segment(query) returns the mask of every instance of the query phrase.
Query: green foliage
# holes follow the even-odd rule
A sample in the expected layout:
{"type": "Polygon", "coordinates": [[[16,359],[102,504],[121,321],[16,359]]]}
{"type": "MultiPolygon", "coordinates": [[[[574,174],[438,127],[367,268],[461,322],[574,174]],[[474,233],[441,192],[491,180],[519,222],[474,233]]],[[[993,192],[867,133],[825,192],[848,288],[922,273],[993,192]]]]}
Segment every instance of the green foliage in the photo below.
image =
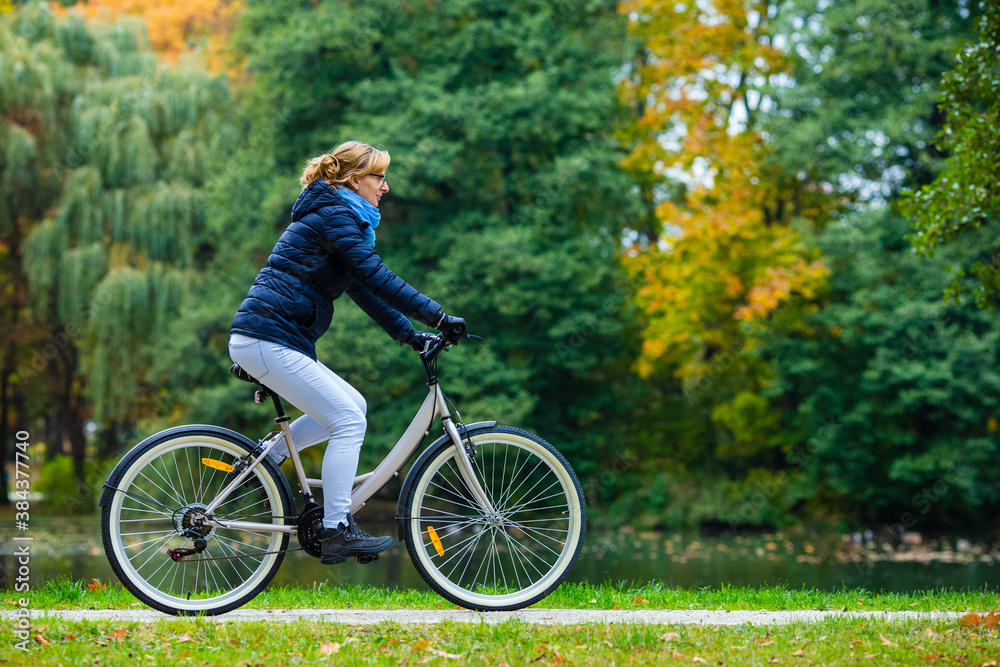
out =
{"type": "Polygon", "coordinates": [[[38,506],[47,513],[64,514],[93,514],[105,482],[112,464],[93,460],[86,461],[84,480],[78,480],[75,475],[73,459],[68,455],[58,454],[43,463],[38,470],[38,478],[32,483],[32,490],[44,495],[38,506]]]}
{"type": "Polygon", "coordinates": [[[966,3],[925,0],[855,0],[832,2],[812,0],[795,0],[779,16],[792,62],[791,81],[768,91],[778,105],[767,121],[769,134],[774,138],[776,165],[803,184],[826,184],[848,200],[878,200],[894,197],[900,188],[931,182],[941,166],[941,155],[932,143],[942,123],[934,104],[942,75],[954,64],[953,52],[971,31],[973,21],[966,3]]]}
{"type": "Polygon", "coordinates": [[[906,209],[914,224],[913,246],[922,254],[933,257],[937,248],[981,228],[987,233],[977,234],[982,242],[980,254],[959,265],[945,295],[958,300],[969,290],[978,306],[994,308],[1000,288],[1000,274],[997,269],[1000,252],[1000,127],[997,120],[1000,115],[1000,7],[994,2],[983,2],[984,14],[980,21],[978,39],[957,52],[958,64],[944,76],[939,102],[941,111],[946,117],[945,127],[938,139],[938,147],[949,154],[945,167],[935,181],[910,194],[906,209]],[[975,280],[962,280],[968,276],[975,280]]]}
{"type": "MultiPolygon", "coordinates": [[[[817,240],[832,265],[833,299],[808,320],[811,336],[773,336],[762,353],[773,360],[779,378],[768,391],[777,400],[792,400],[794,407],[785,416],[790,427],[812,434],[786,455],[785,468],[806,474],[816,489],[827,489],[840,498],[838,509],[863,520],[926,527],[942,527],[957,519],[975,523],[989,521],[978,509],[1000,501],[1000,489],[989,469],[1000,452],[995,416],[998,407],[1000,324],[996,316],[969,305],[944,304],[939,297],[947,278],[943,268],[944,256],[936,263],[914,256],[905,240],[906,221],[888,210],[857,215],[827,229],[817,240]]],[[[974,253],[976,248],[956,245],[949,254],[953,260],[974,253]]]]}
{"type": "MultiPolygon", "coordinates": [[[[162,68],[137,23],[89,24],[32,2],[0,17],[0,307],[6,327],[0,350],[5,413],[22,425],[43,414],[74,441],[74,467],[92,496],[97,468],[83,466],[83,423],[96,417],[109,450],[140,432],[189,420],[226,425],[258,438],[271,426],[268,408],[249,402],[249,387],[229,378],[226,345],[231,318],[287,221],[303,162],[348,138],[370,141],[393,155],[376,248],[394,271],[467,321],[486,341],[458,346],[441,359],[440,375],[465,420],[495,419],[533,429],[569,455],[594,509],[643,527],[781,525],[805,517],[940,526],[988,523],[1000,490],[985,472],[997,453],[1000,325],[990,313],[939,300],[952,266],[959,271],[951,292],[973,291],[980,305],[991,305],[997,287],[998,15],[997,6],[912,0],[802,0],[769,4],[765,23],[733,6],[758,46],[776,49],[770,84],[755,62],[734,61],[748,76],[716,81],[717,69],[698,73],[727,92],[704,106],[734,114],[690,154],[712,165],[731,164],[727,194],[698,203],[698,212],[724,232],[752,208],[761,225],[745,246],[714,240],[715,266],[696,253],[663,253],[687,290],[693,278],[757,265],[773,247],[776,220],[815,247],[787,246],[812,262],[819,250],[831,272],[827,291],[789,291],[783,272],[773,270],[757,296],[783,304],[767,317],[736,321],[720,304],[745,286],[720,282],[677,345],[697,350],[697,372],[673,376],[673,366],[640,381],[632,367],[645,317],[631,303],[638,288],[622,271],[620,253],[626,230],[649,231],[650,212],[685,189],[683,184],[653,188],[647,174],[625,174],[620,162],[634,147],[615,142],[642,135],[658,146],[663,136],[624,126],[652,100],[637,94],[631,111],[616,100],[616,83],[639,67],[663,68],[663,82],[647,82],[667,99],[685,71],[662,60],[645,62],[626,36],[626,18],[610,0],[250,2],[241,12],[231,49],[253,79],[231,99],[224,81],[189,67],[162,68]],[[913,241],[931,260],[908,253],[905,224],[894,212],[898,191],[921,187],[905,207],[918,229],[913,241]],[[738,143],[741,103],[757,139],[738,143]],[[979,39],[953,57],[982,11],[979,39]],[[752,175],[743,169],[747,150],[762,156],[752,175]]],[[[318,356],[368,397],[370,422],[363,468],[392,446],[423,396],[422,370],[412,351],[392,344],[349,299],[342,299],[318,356]]],[[[707,41],[692,40],[679,49],[689,67],[720,60],[707,41]]],[[[69,475],[66,458],[47,462],[41,486],[56,492],[69,475]]],[[[667,293],[663,313],[693,312],[667,293]]]]}
{"type": "MultiPolygon", "coordinates": [[[[225,341],[231,317],[285,224],[303,161],[346,139],[359,138],[388,149],[393,157],[376,248],[390,268],[463,318],[485,343],[461,345],[441,360],[441,376],[467,421],[492,418],[538,430],[586,467],[617,445],[607,425],[618,409],[606,381],[625,370],[629,353],[620,341],[627,291],[616,263],[618,236],[631,211],[628,180],[617,165],[623,153],[610,138],[624,111],[616,103],[614,75],[623,58],[624,23],[612,2],[425,3],[382,0],[360,4],[333,1],[316,5],[287,1],[248,3],[234,43],[246,53],[257,83],[244,93],[247,148],[216,180],[210,206],[216,255],[211,289],[200,290],[200,303],[177,327],[178,342],[165,354],[164,374],[201,379],[203,387],[184,397],[192,412],[239,426],[245,424],[250,410],[232,400],[243,393],[213,386],[225,382],[225,341]],[[211,360],[201,353],[206,344],[218,356],[211,360]]],[[[370,422],[367,454],[382,453],[395,442],[422,398],[422,370],[412,351],[398,348],[346,298],[338,301],[331,331],[319,342],[318,356],[368,397],[370,422]]]]}
{"type": "Polygon", "coordinates": [[[34,318],[55,330],[68,329],[83,352],[81,365],[97,417],[102,420],[135,419],[141,412],[144,374],[151,361],[154,344],[179,308],[185,284],[198,271],[197,252],[205,225],[205,204],[200,189],[213,162],[207,159],[208,151],[219,157],[232,136],[226,129],[229,100],[225,85],[198,71],[160,69],[141,29],[134,23],[88,26],[79,17],[55,18],[42,6],[33,4],[19,12],[3,42],[16,47],[5,51],[5,57],[20,59],[10,69],[27,73],[12,81],[4,133],[9,138],[2,182],[12,204],[28,213],[25,199],[37,197],[33,169],[52,174],[50,205],[36,212],[24,243],[24,270],[30,282],[34,318]],[[35,146],[51,132],[60,134],[62,154],[38,155],[35,146]],[[51,127],[39,127],[17,120],[34,114],[51,115],[51,127]],[[49,67],[32,67],[39,59],[49,67]]]}

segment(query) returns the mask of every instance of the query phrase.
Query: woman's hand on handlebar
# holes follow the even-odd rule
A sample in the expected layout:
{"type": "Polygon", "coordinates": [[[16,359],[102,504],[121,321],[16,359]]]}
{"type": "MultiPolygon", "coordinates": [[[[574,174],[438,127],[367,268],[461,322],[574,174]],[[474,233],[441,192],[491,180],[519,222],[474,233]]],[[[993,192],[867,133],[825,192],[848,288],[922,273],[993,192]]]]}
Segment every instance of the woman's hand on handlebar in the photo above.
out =
{"type": "Polygon", "coordinates": [[[439,335],[432,332],[413,330],[404,342],[404,343],[410,345],[416,352],[424,352],[427,348],[428,343],[435,341],[439,335]]]}
{"type": "Polygon", "coordinates": [[[445,314],[442,318],[437,327],[449,342],[455,342],[466,337],[468,333],[467,325],[463,318],[452,316],[445,314]]]}

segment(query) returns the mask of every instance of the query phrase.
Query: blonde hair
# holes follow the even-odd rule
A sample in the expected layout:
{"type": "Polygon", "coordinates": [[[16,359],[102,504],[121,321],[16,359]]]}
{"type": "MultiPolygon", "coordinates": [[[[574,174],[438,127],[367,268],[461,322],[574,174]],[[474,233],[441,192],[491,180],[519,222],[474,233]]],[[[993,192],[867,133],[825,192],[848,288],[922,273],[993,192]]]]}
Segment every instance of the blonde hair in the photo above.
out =
{"type": "Polygon", "coordinates": [[[374,173],[383,174],[389,166],[390,156],[387,152],[357,141],[347,141],[327,153],[309,160],[300,179],[303,188],[307,187],[317,180],[321,178],[334,188],[345,185],[352,176],[360,177],[374,173]]]}

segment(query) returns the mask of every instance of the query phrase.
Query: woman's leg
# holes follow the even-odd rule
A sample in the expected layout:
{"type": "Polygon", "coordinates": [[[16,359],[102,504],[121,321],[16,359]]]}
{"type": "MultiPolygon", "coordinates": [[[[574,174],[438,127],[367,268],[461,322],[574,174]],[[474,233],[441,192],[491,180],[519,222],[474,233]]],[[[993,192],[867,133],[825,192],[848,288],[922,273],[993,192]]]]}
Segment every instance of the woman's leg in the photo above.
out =
{"type": "Polygon", "coordinates": [[[234,335],[230,343],[230,354],[233,360],[259,381],[307,414],[293,423],[292,437],[298,449],[313,444],[325,436],[329,442],[324,458],[322,475],[324,495],[324,527],[335,528],[346,520],[350,507],[350,495],[366,428],[366,404],[359,392],[325,366],[301,353],[281,345],[234,335]]]}

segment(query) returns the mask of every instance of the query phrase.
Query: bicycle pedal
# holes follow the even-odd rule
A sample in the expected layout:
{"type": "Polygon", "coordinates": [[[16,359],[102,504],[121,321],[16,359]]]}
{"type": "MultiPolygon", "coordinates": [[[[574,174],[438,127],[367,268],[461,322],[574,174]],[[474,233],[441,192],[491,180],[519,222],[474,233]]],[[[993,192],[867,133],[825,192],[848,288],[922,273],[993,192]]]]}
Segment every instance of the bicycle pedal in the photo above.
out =
{"type": "Polygon", "coordinates": [[[368,555],[363,555],[355,556],[355,559],[361,564],[369,564],[377,562],[379,559],[379,554],[370,554],[368,555]]]}

